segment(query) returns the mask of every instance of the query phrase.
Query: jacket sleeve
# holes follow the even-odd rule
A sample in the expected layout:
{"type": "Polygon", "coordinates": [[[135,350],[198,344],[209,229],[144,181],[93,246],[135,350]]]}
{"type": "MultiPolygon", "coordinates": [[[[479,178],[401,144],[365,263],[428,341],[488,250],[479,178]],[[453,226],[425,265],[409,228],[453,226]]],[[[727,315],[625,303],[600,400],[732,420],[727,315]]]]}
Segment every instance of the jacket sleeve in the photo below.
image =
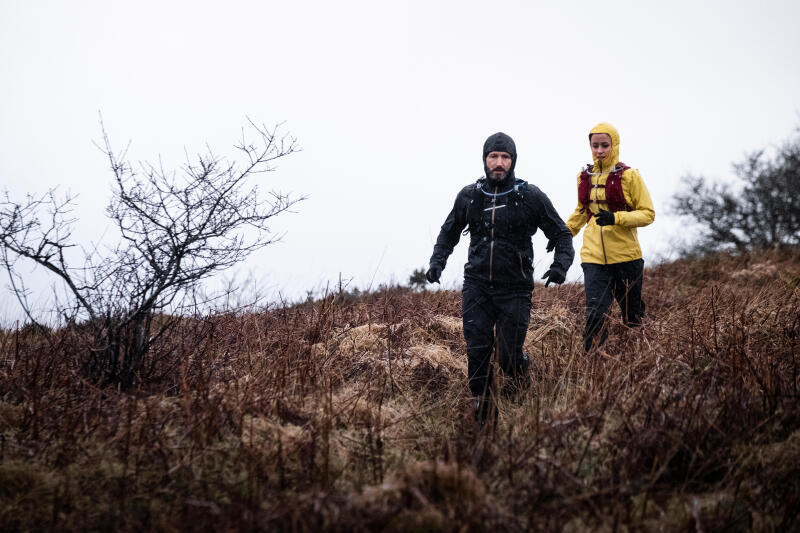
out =
{"type": "Polygon", "coordinates": [[[617,211],[615,214],[615,223],[621,226],[630,228],[647,226],[653,222],[655,217],[655,212],[651,198],[642,178],[637,169],[627,169],[623,175],[622,185],[626,202],[632,207],[632,211],[617,211]]]}
{"type": "Polygon", "coordinates": [[[556,211],[548,197],[542,191],[537,188],[534,198],[535,204],[535,211],[538,215],[538,226],[549,240],[555,243],[555,250],[554,259],[550,268],[560,269],[565,274],[573,262],[574,256],[574,249],[572,243],[572,234],[556,211]]]}
{"type": "Polygon", "coordinates": [[[429,262],[431,266],[438,266],[443,270],[453,249],[460,239],[460,234],[467,224],[467,209],[470,201],[467,188],[463,188],[457,196],[452,209],[441,227],[433,252],[429,262]]]}
{"type": "MultiPolygon", "coordinates": [[[[568,218],[566,222],[567,227],[573,236],[577,235],[585,224],[587,223],[586,213],[582,204],[581,204],[579,200],[577,206],[568,218]]],[[[578,176],[578,183],[580,180],[580,173],[578,176]]]]}

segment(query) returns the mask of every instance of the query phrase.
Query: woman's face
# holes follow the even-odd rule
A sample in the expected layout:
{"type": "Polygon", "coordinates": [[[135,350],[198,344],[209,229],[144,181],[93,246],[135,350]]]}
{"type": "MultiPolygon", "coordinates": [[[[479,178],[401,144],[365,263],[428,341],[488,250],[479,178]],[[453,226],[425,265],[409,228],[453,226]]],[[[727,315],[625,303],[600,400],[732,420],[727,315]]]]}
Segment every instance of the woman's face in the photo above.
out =
{"type": "Polygon", "coordinates": [[[611,151],[612,144],[610,135],[603,133],[597,133],[592,135],[590,141],[590,145],[593,157],[599,160],[604,160],[611,151]]]}

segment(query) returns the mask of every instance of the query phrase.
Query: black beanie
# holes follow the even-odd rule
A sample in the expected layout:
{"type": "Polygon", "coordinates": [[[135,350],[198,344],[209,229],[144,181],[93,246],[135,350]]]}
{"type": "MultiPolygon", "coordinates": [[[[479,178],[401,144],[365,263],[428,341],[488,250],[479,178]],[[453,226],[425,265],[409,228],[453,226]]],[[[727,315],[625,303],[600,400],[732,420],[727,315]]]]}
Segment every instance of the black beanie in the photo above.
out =
{"type": "Polygon", "coordinates": [[[505,152],[510,154],[512,158],[512,163],[509,172],[509,176],[513,178],[517,156],[516,147],[512,138],[503,132],[497,132],[486,139],[483,148],[483,162],[485,171],[488,175],[488,170],[486,167],[486,158],[489,153],[494,151],[505,152]]]}

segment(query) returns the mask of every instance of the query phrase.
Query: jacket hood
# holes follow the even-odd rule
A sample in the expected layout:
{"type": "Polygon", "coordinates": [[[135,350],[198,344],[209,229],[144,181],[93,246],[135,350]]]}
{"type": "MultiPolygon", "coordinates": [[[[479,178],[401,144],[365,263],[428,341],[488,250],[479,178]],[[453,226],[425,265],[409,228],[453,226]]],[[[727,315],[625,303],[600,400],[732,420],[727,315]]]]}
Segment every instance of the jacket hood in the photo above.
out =
{"type": "Polygon", "coordinates": [[[486,158],[489,153],[493,151],[499,151],[509,153],[512,159],[511,167],[508,173],[507,180],[513,180],[514,176],[514,170],[517,158],[516,146],[512,138],[508,135],[502,132],[497,132],[486,139],[483,148],[482,158],[484,169],[484,173],[487,178],[489,177],[489,170],[486,166],[486,158]]]}
{"type": "Polygon", "coordinates": [[[611,138],[612,145],[610,153],[602,163],[602,166],[600,163],[593,155],[593,160],[595,171],[607,171],[613,169],[619,161],[619,149],[620,141],[619,134],[615,127],[608,123],[599,123],[590,130],[589,137],[591,141],[592,134],[608,134],[611,138]]]}

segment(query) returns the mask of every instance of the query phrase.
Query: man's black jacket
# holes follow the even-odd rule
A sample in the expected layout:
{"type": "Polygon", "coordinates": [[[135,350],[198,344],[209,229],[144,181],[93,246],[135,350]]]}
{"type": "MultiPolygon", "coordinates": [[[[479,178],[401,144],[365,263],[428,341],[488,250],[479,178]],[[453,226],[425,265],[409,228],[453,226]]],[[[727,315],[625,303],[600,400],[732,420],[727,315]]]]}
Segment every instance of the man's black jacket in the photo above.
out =
{"type": "Polygon", "coordinates": [[[496,184],[485,178],[463,188],[458,194],[453,207],[442,226],[429,264],[443,269],[464,228],[468,227],[470,238],[468,261],[464,269],[465,281],[483,282],[491,287],[503,287],[511,289],[533,289],[533,253],[531,237],[538,229],[542,229],[546,237],[555,243],[555,256],[551,267],[565,275],[574,258],[571,234],[545,194],[537,187],[518,179],[508,178],[503,182],[496,184]]]}

